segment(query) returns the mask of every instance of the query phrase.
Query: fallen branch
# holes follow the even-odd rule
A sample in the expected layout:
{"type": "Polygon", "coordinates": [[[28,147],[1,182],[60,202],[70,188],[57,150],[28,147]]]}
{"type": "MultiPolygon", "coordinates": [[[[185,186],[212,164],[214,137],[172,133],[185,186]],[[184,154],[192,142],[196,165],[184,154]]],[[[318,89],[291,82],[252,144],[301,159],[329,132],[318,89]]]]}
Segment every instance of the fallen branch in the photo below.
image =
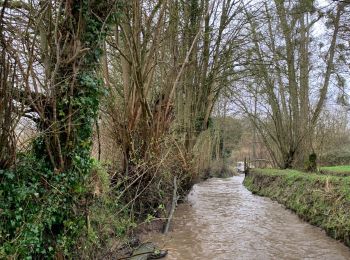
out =
{"type": "Polygon", "coordinates": [[[177,193],[177,178],[178,177],[174,176],[174,183],[173,198],[171,207],[168,219],[165,227],[163,233],[167,233],[169,231],[170,223],[174,213],[177,203],[178,198],[177,193]]]}

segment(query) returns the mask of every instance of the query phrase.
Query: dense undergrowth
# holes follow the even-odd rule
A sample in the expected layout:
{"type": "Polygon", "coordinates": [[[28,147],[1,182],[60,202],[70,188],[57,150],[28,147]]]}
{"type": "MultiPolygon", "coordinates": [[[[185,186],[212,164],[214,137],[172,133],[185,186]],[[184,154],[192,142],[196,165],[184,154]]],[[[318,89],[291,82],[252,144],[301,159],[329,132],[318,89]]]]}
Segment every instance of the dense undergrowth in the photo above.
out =
{"type": "Polygon", "coordinates": [[[176,150],[170,150],[168,156],[163,158],[160,164],[158,159],[147,163],[139,162],[130,169],[129,176],[125,176],[118,168],[110,164],[103,164],[95,159],[89,158],[90,171],[86,172],[57,173],[52,169],[43,156],[42,161],[31,151],[25,154],[18,154],[16,167],[1,171],[0,196],[0,258],[17,259],[61,259],[65,258],[82,259],[105,259],[116,257],[132,249],[125,250],[137,230],[140,223],[150,223],[155,220],[165,223],[172,198],[173,190],[173,177],[177,175],[178,195],[183,196],[193,183],[192,175],[181,166],[181,161],[176,155],[176,150]]]}
{"type": "Polygon", "coordinates": [[[350,177],[340,177],[310,173],[305,173],[294,170],[254,169],[245,177],[244,184],[250,191],[256,194],[269,197],[283,204],[288,208],[295,212],[298,216],[314,225],[318,226],[325,230],[329,236],[342,241],[348,246],[350,246],[350,177]]]}
{"type": "Polygon", "coordinates": [[[16,169],[3,171],[0,186],[0,219],[1,223],[0,238],[0,258],[23,259],[59,258],[66,256],[78,258],[101,257],[100,253],[113,241],[123,240],[128,230],[135,225],[129,218],[127,211],[121,212],[116,216],[116,212],[120,211],[123,205],[118,204],[116,193],[110,190],[109,176],[97,162],[93,161],[91,174],[85,177],[84,183],[66,173],[54,174],[49,167],[45,167],[45,163],[30,155],[20,156],[16,169]]]}
{"type": "Polygon", "coordinates": [[[229,164],[231,163],[226,162],[223,160],[217,160],[213,162],[212,162],[211,166],[204,171],[201,177],[204,179],[213,178],[213,177],[218,178],[224,178],[231,177],[235,175],[237,175],[237,173],[234,167],[229,164]]]}

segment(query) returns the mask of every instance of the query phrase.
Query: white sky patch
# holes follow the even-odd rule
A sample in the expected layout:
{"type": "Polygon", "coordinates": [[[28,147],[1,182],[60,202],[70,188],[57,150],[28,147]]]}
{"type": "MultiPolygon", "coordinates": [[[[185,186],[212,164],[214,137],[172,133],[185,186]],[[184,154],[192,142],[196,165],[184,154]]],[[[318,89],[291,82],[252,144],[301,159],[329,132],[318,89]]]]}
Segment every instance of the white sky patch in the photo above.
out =
{"type": "MultiPolygon", "coordinates": [[[[324,19],[320,19],[314,26],[314,28],[313,32],[316,37],[320,37],[320,36],[324,35],[327,30],[326,26],[325,25],[325,21],[324,19]]],[[[327,0],[318,0],[316,1],[316,5],[319,9],[323,9],[324,12],[331,3],[331,2],[327,0]]]]}

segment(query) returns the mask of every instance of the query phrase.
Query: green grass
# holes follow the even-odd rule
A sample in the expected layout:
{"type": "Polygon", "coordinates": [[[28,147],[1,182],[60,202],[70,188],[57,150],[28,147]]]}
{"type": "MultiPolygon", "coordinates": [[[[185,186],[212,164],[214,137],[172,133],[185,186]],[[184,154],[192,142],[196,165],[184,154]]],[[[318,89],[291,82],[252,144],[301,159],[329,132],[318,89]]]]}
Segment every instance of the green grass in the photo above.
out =
{"type": "Polygon", "coordinates": [[[254,193],[259,195],[266,196],[283,204],[297,214],[303,219],[323,229],[333,238],[343,241],[346,245],[350,246],[350,177],[342,177],[330,175],[311,173],[306,173],[295,170],[261,169],[254,169],[251,173],[247,175],[244,181],[245,186],[254,193]]]}
{"type": "Polygon", "coordinates": [[[320,168],[321,172],[321,173],[328,174],[343,176],[350,176],[350,165],[342,165],[340,166],[322,167],[320,168]]]}

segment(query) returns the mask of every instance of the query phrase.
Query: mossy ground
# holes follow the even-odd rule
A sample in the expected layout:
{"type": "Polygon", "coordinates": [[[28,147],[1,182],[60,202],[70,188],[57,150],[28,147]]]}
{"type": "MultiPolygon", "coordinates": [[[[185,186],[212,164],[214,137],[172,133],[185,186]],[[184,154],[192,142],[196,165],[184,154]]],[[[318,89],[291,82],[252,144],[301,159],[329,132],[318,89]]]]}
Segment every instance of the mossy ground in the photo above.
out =
{"type": "Polygon", "coordinates": [[[310,173],[306,173],[294,170],[260,169],[254,169],[246,177],[243,184],[251,191],[256,194],[269,197],[283,204],[288,208],[295,212],[298,216],[314,225],[318,226],[325,230],[328,235],[343,242],[350,247],[350,177],[342,177],[320,174],[310,173]]]}

